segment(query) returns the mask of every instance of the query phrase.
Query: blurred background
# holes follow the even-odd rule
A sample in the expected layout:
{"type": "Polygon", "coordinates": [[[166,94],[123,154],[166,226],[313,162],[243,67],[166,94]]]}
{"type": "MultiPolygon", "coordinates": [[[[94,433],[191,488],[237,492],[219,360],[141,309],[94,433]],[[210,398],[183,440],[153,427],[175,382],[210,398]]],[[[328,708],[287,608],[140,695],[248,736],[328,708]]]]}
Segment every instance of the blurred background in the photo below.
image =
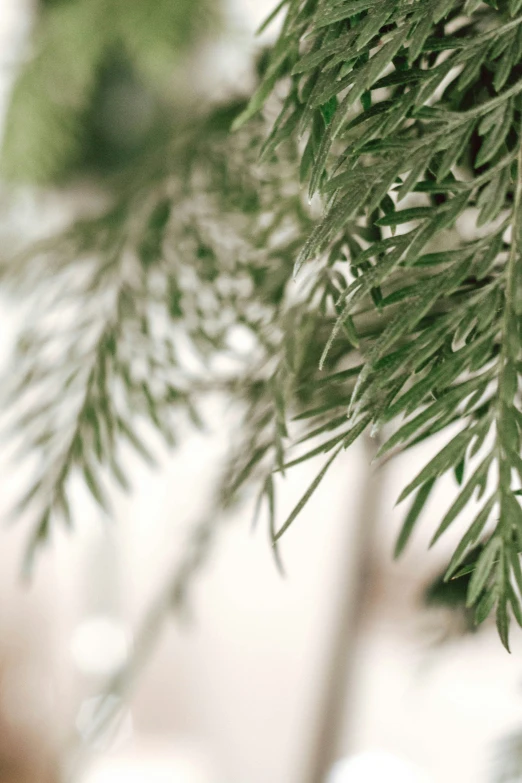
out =
{"type": "MultiPolygon", "coordinates": [[[[189,430],[173,453],[158,445],[159,465],[154,471],[129,454],[133,493],[117,497],[114,519],[107,520],[77,488],[75,533],[56,535],[42,554],[30,586],[19,579],[26,533],[16,526],[2,530],[0,554],[0,782],[175,783],[496,783],[522,780],[522,643],[514,637],[512,656],[507,656],[491,626],[472,633],[456,592],[445,593],[436,582],[459,532],[428,552],[429,516],[436,518],[456,487],[443,481],[427,508],[426,522],[402,559],[394,563],[391,554],[404,511],[393,506],[413,467],[435,447],[428,444],[376,470],[369,467],[372,445],[358,442],[334,466],[282,543],[286,579],[275,570],[263,524],[252,534],[253,494],[226,517],[210,559],[194,583],[188,610],[166,620],[138,672],[129,697],[122,700],[117,689],[101,706],[115,718],[104,732],[94,731],[104,684],[135,655],[140,626],[177,561],[194,522],[205,513],[236,417],[225,394],[215,394],[205,402],[206,433],[189,430]]],[[[104,199],[99,181],[134,165],[181,115],[250,94],[255,84],[256,59],[275,31],[256,39],[253,33],[272,8],[271,0],[160,0],[100,3],[93,0],[0,0],[0,119],[3,143],[0,230],[4,249],[66,224],[78,208],[104,199]],[[164,14],[164,23],[152,25],[152,7],[164,14]],[[49,102],[53,89],[61,99],[49,102]]],[[[289,512],[319,468],[313,460],[292,471],[281,486],[281,513],[289,512]]],[[[1,302],[1,356],[5,368],[22,314],[4,291],[1,302]]],[[[1,510],[9,508],[24,478],[12,470],[9,449],[3,447],[1,510]]]]}

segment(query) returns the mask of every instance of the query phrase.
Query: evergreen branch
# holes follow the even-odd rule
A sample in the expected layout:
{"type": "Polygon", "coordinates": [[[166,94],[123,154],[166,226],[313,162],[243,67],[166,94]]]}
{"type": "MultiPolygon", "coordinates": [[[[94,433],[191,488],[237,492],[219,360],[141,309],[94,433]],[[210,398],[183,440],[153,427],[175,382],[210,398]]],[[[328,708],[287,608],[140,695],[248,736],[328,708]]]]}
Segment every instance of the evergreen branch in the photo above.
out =
{"type": "MultiPolygon", "coordinates": [[[[458,493],[434,532],[432,544],[459,519],[474,498],[480,507],[450,561],[446,578],[469,575],[468,601],[480,623],[496,608],[498,631],[507,648],[510,615],[520,620],[522,514],[517,492],[522,480],[522,415],[519,396],[522,220],[521,213],[522,16],[518,0],[481,5],[472,0],[286,0],[273,12],[286,14],[265,75],[248,108],[237,106],[235,128],[250,120],[233,138],[207,121],[176,145],[164,147],[115,193],[116,208],[43,248],[44,258],[55,253],[55,279],[87,255],[94,259],[93,284],[79,292],[82,303],[103,292],[110,249],[123,237],[136,274],[112,324],[116,333],[111,373],[124,390],[125,411],[114,388],[98,393],[97,370],[80,372],[80,417],[94,406],[109,435],[112,418],[115,442],[125,438],[146,454],[130,424],[140,414],[159,432],[168,433],[172,405],[194,417],[198,394],[225,381],[211,372],[215,354],[233,355],[240,369],[229,387],[243,411],[220,504],[227,506],[252,482],[261,482],[260,502],[266,501],[271,542],[276,544],[319,485],[336,456],[365,430],[393,427],[379,451],[379,458],[407,450],[458,423],[458,431],[409,482],[400,499],[416,493],[396,545],[397,555],[405,547],[440,476],[454,472],[458,493]],[[326,452],[329,459],[284,524],[276,528],[275,481],[291,466],[326,452]],[[176,355],[180,336],[189,340],[207,373],[203,380],[188,373],[176,355]],[[230,350],[230,334],[239,325],[248,330],[253,346],[247,358],[230,350]],[[321,201],[325,212],[315,226],[303,202],[299,180],[321,201]],[[284,89],[279,117],[271,126],[253,118],[268,100],[277,104],[284,89]],[[471,215],[477,215],[473,236],[459,237],[458,226],[471,215]],[[499,471],[495,489],[486,495],[491,471],[499,471]],[[265,137],[261,164],[252,157],[265,137]],[[159,322],[168,325],[160,340],[155,332],[159,322]],[[299,275],[299,286],[291,286],[292,270],[299,275]],[[140,337],[129,353],[130,335],[140,337]],[[147,371],[135,370],[138,357],[147,371]]],[[[73,454],[70,440],[54,465],[81,466],[116,455],[112,441],[106,449],[91,425],[84,431],[81,456],[73,454]]],[[[47,339],[33,335],[21,385],[34,390],[50,370],[33,359],[47,339]]],[[[23,430],[53,414],[53,406],[34,408],[18,423],[23,430]]],[[[27,495],[28,504],[56,477],[43,475],[27,495]]],[[[84,479],[96,498],[97,480],[84,472],[84,479]]],[[[32,443],[45,456],[45,433],[32,443]]],[[[55,297],[59,304],[74,298],[70,292],[55,297]]],[[[83,341],[81,328],[72,340],[83,341]]]]}
{"type": "MultiPolygon", "coordinates": [[[[522,245],[522,131],[519,135],[519,142],[512,222],[511,244],[505,276],[505,287],[503,313],[503,338],[499,360],[497,398],[495,408],[496,438],[495,451],[499,475],[498,495],[500,499],[500,520],[491,540],[498,540],[503,549],[494,582],[498,585],[497,625],[503,642],[509,652],[507,627],[508,619],[505,610],[508,599],[518,616],[520,603],[514,592],[508,592],[510,570],[507,559],[509,551],[514,547],[517,554],[522,550],[522,511],[519,507],[517,499],[513,494],[511,481],[512,461],[511,453],[520,454],[521,444],[511,408],[516,405],[514,399],[518,390],[518,372],[516,364],[520,353],[520,342],[514,338],[513,329],[518,315],[516,301],[519,272],[517,268],[520,264],[522,245]]],[[[472,580],[468,601],[472,599],[472,580]]]]}
{"type": "MultiPolygon", "coordinates": [[[[294,274],[315,259],[320,280],[322,259],[343,241],[346,252],[332,263],[340,280],[335,305],[337,315],[319,361],[321,369],[364,303],[372,299],[382,327],[359,342],[363,362],[349,396],[348,427],[366,416],[376,429],[390,420],[400,425],[379,450],[381,455],[410,447],[458,420],[463,425],[456,437],[420,471],[401,496],[419,490],[396,547],[401,552],[417,521],[430,489],[440,476],[453,468],[461,477],[468,462],[480,453],[492,432],[495,440],[440,523],[434,541],[454,522],[475,494],[483,496],[492,464],[497,465],[500,522],[493,528],[470,583],[469,599],[481,621],[497,605],[497,626],[504,645],[508,647],[509,606],[517,618],[522,612],[509,576],[522,548],[522,515],[512,482],[513,470],[522,479],[518,378],[520,351],[518,289],[521,181],[520,120],[522,21],[518,4],[481,8],[453,0],[436,3],[288,2],[287,19],[275,48],[287,56],[275,62],[263,101],[280,78],[290,82],[283,110],[264,149],[270,152],[291,135],[308,133],[300,174],[309,180],[309,194],[321,193],[326,212],[298,254],[294,274]],[[478,210],[477,226],[487,228],[483,238],[457,242],[444,251],[436,246],[448,240],[458,219],[471,207],[478,210]],[[462,20],[453,33],[445,26],[461,14],[462,20]],[[402,301],[409,307],[391,312],[402,301]]],[[[309,411],[312,437],[342,425],[338,400],[309,411]],[[325,419],[313,428],[314,415],[325,419]]],[[[487,524],[495,503],[490,499],[483,505],[473,532],[465,535],[451,563],[450,575],[487,524]]],[[[335,447],[338,435],[311,451],[310,455],[335,447]]],[[[305,502],[324,474],[324,470],[303,497],[305,502]]]]}

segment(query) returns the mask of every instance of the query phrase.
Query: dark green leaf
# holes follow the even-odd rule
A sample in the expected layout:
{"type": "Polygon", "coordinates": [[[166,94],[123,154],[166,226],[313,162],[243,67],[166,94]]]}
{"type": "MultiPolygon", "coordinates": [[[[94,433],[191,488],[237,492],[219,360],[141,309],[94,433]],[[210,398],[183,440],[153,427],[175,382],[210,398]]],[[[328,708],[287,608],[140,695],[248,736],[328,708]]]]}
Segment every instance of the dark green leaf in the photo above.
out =
{"type": "Polygon", "coordinates": [[[495,562],[500,552],[502,544],[501,540],[499,536],[493,536],[489,541],[482,552],[478,560],[468,587],[467,604],[468,607],[472,606],[477,600],[480,594],[485,587],[490,575],[495,562]]]}
{"type": "Polygon", "coordinates": [[[402,526],[396,542],[394,553],[395,558],[399,557],[403,551],[413,531],[421,512],[425,505],[435,483],[435,479],[433,478],[428,480],[425,484],[421,486],[407,514],[402,526]]]}
{"type": "Polygon", "coordinates": [[[283,525],[274,537],[274,541],[278,541],[281,536],[283,535],[300,513],[318,487],[332,464],[342,449],[342,445],[336,449],[309,487],[291,513],[283,525]]]}
{"type": "Polygon", "coordinates": [[[468,549],[475,544],[486,525],[496,500],[496,496],[494,494],[485,504],[474,520],[461,540],[451,559],[443,579],[446,581],[454,577],[456,571],[465,557],[468,549]]]}
{"type": "Polygon", "coordinates": [[[486,480],[493,458],[493,454],[488,454],[476,469],[444,517],[431,540],[430,545],[431,547],[447,529],[469,502],[475,489],[486,480]]]}
{"type": "Polygon", "coordinates": [[[465,452],[472,438],[473,434],[469,429],[465,429],[457,434],[420,472],[416,477],[403,491],[399,497],[398,503],[402,502],[412,491],[430,479],[438,477],[458,463],[465,452]]]}

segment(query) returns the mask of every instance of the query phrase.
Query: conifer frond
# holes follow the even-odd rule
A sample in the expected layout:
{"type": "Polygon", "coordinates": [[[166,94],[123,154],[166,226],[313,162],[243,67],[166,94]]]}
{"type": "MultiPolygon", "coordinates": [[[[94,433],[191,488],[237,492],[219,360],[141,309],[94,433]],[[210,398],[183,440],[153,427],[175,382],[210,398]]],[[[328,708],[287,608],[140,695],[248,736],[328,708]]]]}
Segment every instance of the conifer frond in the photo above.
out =
{"type": "Polygon", "coordinates": [[[496,606],[498,631],[507,649],[509,615],[522,616],[515,572],[522,547],[522,512],[516,491],[522,481],[520,371],[520,270],[522,266],[522,20],[520,3],[407,0],[368,1],[288,0],[285,19],[266,78],[252,102],[254,110],[281,80],[286,93],[280,116],[265,144],[266,155],[272,154],[285,139],[305,136],[300,174],[308,180],[310,197],[319,192],[325,206],[324,215],[296,257],[295,273],[335,251],[334,271],[341,282],[335,304],[338,313],[323,355],[323,362],[337,343],[348,338],[342,328],[370,296],[382,328],[361,342],[362,366],[354,389],[347,388],[349,427],[356,428],[366,420],[375,429],[394,422],[396,428],[381,447],[380,455],[409,447],[458,421],[460,429],[408,485],[398,500],[418,491],[397,546],[401,552],[433,484],[444,474],[457,469],[464,480],[457,497],[434,534],[434,542],[455,521],[473,497],[481,498],[493,481],[495,489],[484,502],[472,534],[466,533],[448,572],[449,577],[487,525],[487,541],[469,584],[468,602],[474,606],[485,593],[492,598],[480,603],[480,620],[496,606]],[[452,229],[472,213],[477,219],[473,238],[456,241],[452,229]]]}
{"type": "MultiPolygon", "coordinates": [[[[507,648],[510,617],[521,618],[522,484],[522,402],[520,397],[522,289],[522,4],[517,0],[383,0],[287,0],[278,7],[286,15],[262,83],[233,125],[241,131],[228,137],[229,110],[217,134],[215,118],[166,151],[116,193],[114,209],[98,220],[81,223],[43,249],[53,261],[58,307],[75,302],[84,319],[68,332],[67,376],[56,384],[51,366],[36,358],[49,341],[40,321],[23,337],[18,352],[22,389],[53,378],[54,397],[40,409],[30,407],[18,428],[27,434],[37,421],[40,429],[30,445],[44,456],[43,469],[25,501],[46,497],[36,536],[44,538],[57,511],[63,515],[69,471],[79,469],[94,498],[103,503],[100,466],[116,461],[119,440],[133,440],[136,419],[143,418],[167,436],[175,407],[193,414],[201,390],[224,382],[211,374],[213,355],[229,348],[230,329],[239,324],[249,331],[254,348],[226,387],[241,401],[244,416],[219,495],[219,508],[226,508],[248,482],[259,482],[274,546],[302,509],[335,457],[367,429],[384,431],[379,457],[387,458],[452,427],[448,442],[411,480],[398,499],[414,495],[395,549],[403,551],[440,476],[453,472],[460,489],[433,533],[433,543],[459,519],[471,500],[478,501],[476,515],[451,558],[446,579],[469,575],[467,601],[480,623],[495,609],[500,637],[507,648]],[[322,469],[287,520],[277,527],[275,515],[275,475],[322,453],[322,469]],[[57,387],[65,400],[76,383],[79,391],[71,421],[55,451],[57,387]],[[204,380],[190,376],[177,354],[177,338],[186,334],[207,373],[204,380]],[[314,226],[298,180],[324,205],[324,215],[314,226]],[[254,117],[268,100],[282,103],[271,129],[254,117]],[[103,316],[89,316],[94,300],[108,302],[103,316]],[[455,228],[475,220],[473,231],[459,237],[455,228]],[[78,289],[64,284],[73,269],[78,289]],[[254,162],[264,135],[262,164],[254,162]],[[158,340],[157,324],[167,325],[158,340]]],[[[17,273],[34,270],[35,251],[17,273]]]]}
{"type": "Polygon", "coordinates": [[[14,511],[15,516],[31,511],[34,520],[27,560],[47,538],[56,519],[73,523],[68,501],[72,476],[79,475],[102,510],[109,512],[104,485],[109,477],[128,490],[129,482],[120,457],[125,442],[149,462],[154,461],[145,434],[152,428],[174,446],[180,414],[200,424],[199,404],[203,394],[227,389],[244,401],[249,423],[238,445],[222,489],[222,506],[228,506],[275,438],[275,452],[283,464],[284,408],[279,381],[265,388],[280,341],[276,323],[291,272],[296,239],[312,225],[301,201],[297,185],[280,178],[281,164],[263,168],[263,185],[255,164],[260,128],[233,139],[228,135],[228,112],[237,110],[232,105],[197,124],[173,144],[158,150],[159,170],[154,161],[113,194],[114,206],[98,217],[79,220],[59,236],[53,236],[30,247],[4,269],[3,284],[24,302],[28,313],[6,381],[12,434],[21,438],[21,454],[40,459],[33,481],[14,511]],[[232,376],[214,369],[216,355],[235,355],[228,338],[237,326],[248,330],[255,349],[247,357],[237,354],[232,376]]]}

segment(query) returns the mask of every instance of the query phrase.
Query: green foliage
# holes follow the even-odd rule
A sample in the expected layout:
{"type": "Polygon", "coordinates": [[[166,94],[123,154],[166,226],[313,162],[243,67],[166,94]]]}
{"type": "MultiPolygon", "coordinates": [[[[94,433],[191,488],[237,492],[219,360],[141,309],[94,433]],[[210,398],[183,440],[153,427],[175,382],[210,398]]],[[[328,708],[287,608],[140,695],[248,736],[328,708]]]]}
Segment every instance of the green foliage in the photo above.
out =
{"type": "MultiPolygon", "coordinates": [[[[483,545],[479,544],[470,549],[466,553],[461,561],[461,569],[448,580],[447,575],[443,572],[437,575],[424,590],[423,600],[427,607],[443,607],[459,613],[462,618],[464,631],[470,633],[476,632],[477,628],[475,612],[466,605],[469,587],[475,563],[483,550],[483,545]]],[[[481,594],[479,606],[485,596],[481,594]]]]}
{"type": "Polygon", "coordinates": [[[130,3],[119,0],[70,0],[44,4],[38,14],[30,53],[16,80],[8,112],[2,147],[2,174],[9,179],[41,183],[62,179],[87,162],[85,158],[103,152],[112,141],[111,154],[127,152],[129,146],[138,145],[148,128],[167,121],[162,107],[174,68],[195,39],[206,33],[218,19],[217,4],[201,0],[134,0],[130,3]],[[125,121],[120,120],[120,148],[114,149],[114,115],[123,115],[125,121]],[[111,114],[111,129],[105,126],[107,112],[111,114]]]}
{"type": "Polygon", "coordinates": [[[487,526],[487,539],[469,582],[467,605],[474,605],[485,592],[480,620],[496,606],[497,625],[504,645],[508,647],[509,607],[517,620],[522,615],[515,571],[522,548],[522,515],[517,492],[522,478],[521,447],[522,417],[519,387],[521,366],[520,289],[522,262],[522,20],[520,3],[407,0],[287,0],[285,20],[264,82],[236,127],[240,126],[280,82],[285,91],[281,112],[264,146],[268,156],[289,138],[305,136],[302,171],[309,182],[309,196],[321,195],[326,212],[302,247],[295,264],[295,275],[311,262],[320,276],[324,256],[335,254],[332,269],[340,282],[335,304],[338,313],[322,360],[340,340],[349,340],[342,327],[370,296],[381,327],[360,342],[361,370],[349,399],[348,429],[368,421],[378,431],[396,425],[379,450],[380,456],[408,447],[456,423],[459,430],[406,487],[399,500],[418,490],[396,548],[402,551],[434,483],[449,471],[456,471],[463,485],[434,535],[433,542],[451,526],[474,498],[480,502],[477,518],[458,548],[449,570],[449,577],[487,526]],[[476,214],[476,237],[456,242],[451,230],[462,217],[476,214]]]}
{"type": "MultiPolygon", "coordinates": [[[[14,510],[14,517],[29,514],[34,519],[27,564],[58,520],[72,524],[68,498],[72,479],[79,476],[104,512],[109,512],[104,485],[109,477],[129,489],[120,449],[125,442],[151,463],[150,429],[156,430],[170,446],[175,445],[181,416],[200,426],[199,405],[202,395],[223,390],[245,401],[245,422],[224,478],[219,505],[227,508],[251,474],[259,475],[261,459],[272,449],[282,457],[284,402],[272,363],[282,339],[275,326],[291,270],[297,238],[312,225],[302,206],[297,183],[280,179],[281,167],[290,171],[290,159],[262,169],[263,184],[255,160],[263,126],[231,139],[227,127],[239,108],[235,103],[213,112],[205,121],[189,126],[176,142],[158,148],[150,161],[112,193],[113,206],[100,216],[77,221],[60,236],[51,236],[28,249],[4,268],[3,284],[24,302],[28,315],[14,351],[13,370],[6,381],[8,410],[14,437],[21,436],[20,457],[39,458],[31,485],[14,510]],[[231,349],[230,336],[239,326],[248,332],[256,348],[248,358],[231,349]],[[216,355],[235,357],[234,372],[225,375],[214,368],[216,355]]],[[[264,470],[265,487],[272,516],[274,507],[270,471],[264,470]]]]}
{"type": "Polygon", "coordinates": [[[475,501],[475,517],[450,561],[444,580],[465,579],[467,609],[480,623],[494,610],[499,634],[507,649],[510,617],[521,621],[522,481],[522,412],[520,399],[522,288],[522,5],[515,0],[484,4],[469,0],[284,0],[276,9],[285,18],[260,85],[248,107],[226,107],[157,153],[113,194],[114,205],[107,215],[82,223],[44,245],[16,267],[15,282],[38,291],[53,270],[53,296],[18,344],[16,395],[51,379],[52,396],[23,410],[18,423],[31,453],[40,452],[42,467],[25,503],[40,499],[34,543],[44,539],[56,515],[67,517],[65,497],[71,472],[79,472],[96,501],[104,506],[103,469],[125,479],[118,465],[118,444],[126,439],[147,455],[136,429],[142,418],[173,441],[171,418],[179,408],[193,416],[201,393],[223,386],[241,402],[243,417],[220,490],[218,505],[226,509],[249,481],[260,484],[259,507],[267,508],[273,551],[338,455],[366,430],[382,433],[378,458],[387,458],[447,430],[448,442],[411,480],[398,500],[415,493],[395,550],[403,551],[439,478],[454,472],[459,492],[433,533],[434,544],[475,501]],[[323,453],[323,467],[285,523],[276,527],[276,474],[323,453]],[[67,375],[56,381],[57,363],[44,359],[52,342],[41,320],[76,301],[75,327],[68,329],[67,375]],[[236,356],[238,371],[225,379],[213,370],[213,356],[230,350],[231,329],[246,328],[254,346],[247,356],[236,356]],[[205,370],[202,377],[189,373],[180,358],[179,342],[188,337],[205,370]],[[57,411],[73,386],[78,392],[72,423],[62,427],[57,411]],[[325,209],[315,226],[301,195],[300,179],[325,209]],[[271,127],[256,116],[268,100],[281,109],[271,127]],[[469,239],[458,238],[454,227],[474,216],[477,227],[469,239]],[[108,304],[91,315],[94,301],[108,304]],[[226,130],[234,117],[235,136],[226,130]],[[262,136],[262,163],[256,162],[262,136]]]}

